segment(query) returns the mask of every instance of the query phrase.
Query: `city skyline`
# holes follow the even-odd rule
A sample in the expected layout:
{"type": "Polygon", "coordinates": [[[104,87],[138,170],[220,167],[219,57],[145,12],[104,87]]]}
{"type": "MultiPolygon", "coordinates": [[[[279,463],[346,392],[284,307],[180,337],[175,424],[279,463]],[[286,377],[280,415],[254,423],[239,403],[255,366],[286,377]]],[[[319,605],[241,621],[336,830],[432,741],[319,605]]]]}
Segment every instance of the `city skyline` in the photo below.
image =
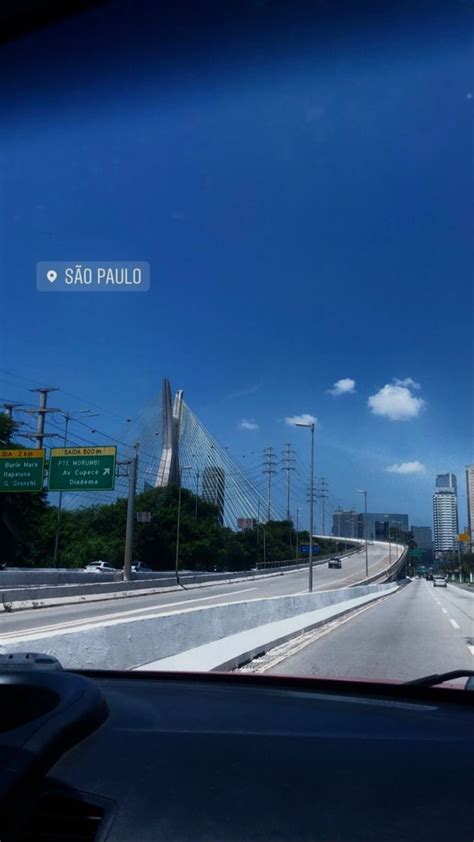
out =
{"type": "MultiPolygon", "coordinates": [[[[445,470],[444,472],[436,474],[434,478],[434,486],[440,490],[444,487],[449,488],[451,484],[458,491],[463,489],[463,485],[458,486],[456,475],[453,471],[445,470]]],[[[467,496],[463,499],[463,494],[457,495],[459,515],[458,516],[458,529],[460,521],[469,523],[469,514],[467,496]]],[[[264,454],[257,450],[249,451],[254,461],[249,465],[250,460],[243,458],[239,459],[242,470],[250,469],[255,478],[255,465],[264,454]]],[[[294,502],[292,506],[292,515],[294,521],[295,519],[295,506],[298,505],[302,513],[302,522],[304,523],[307,516],[306,506],[301,506],[302,488],[301,480],[300,485],[299,493],[295,493],[294,487],[292,491],[294,502]]],[[[337,501],[338,491],[335,487],[330,476],[329,481],[330,497],[332,501],[329,506],[328,514],[331,516],[331,511],[334,513],[340,506],[340,501],[337,501]]],[[[410,523],[416,522],[433,523],[432,508],[429,515],[424,517],[417,512],[413,514],[409,510],[408,515],[410,523]]],[[[300,464],[300,468],[305,461],[306,455],[299,444],[298,438],[296,435],[292,442],[292,446],[296,446],[296,450],[300,464]]],[[[22,393],[28,396],[26,400],[31,402],[32,396],[28,389],[23,386],[17,387],[17,394],[22,393]]],[[[93,425],[101,429],[107,428],[107,423],[102,423],[102,420],[107,421],[107,410],[104,410],[104,415],[100,422],[93,425]]],[[[278,474],[283,473],[285,463],[282,459],[282,464],[278,466],[278,474]]],[[[430,503],[432,500],[433,478],[429,478],[431,489],[431,493],[429,497],[430,503]]],[[[264,462],[260,460],[260,466],[262,469],[262,475],[260,479],[264,479],[264,462]]],[[[467,479],[469,466],[464,468],[466,475],[466,487],[468,490],[469,486],[467,479]]],[[[291,420],[291,424],[287,424],[287,430],[294,425],[295,417],[287,420],[291,420]]],[[[318,522],[320,519],[319,504],[317,502],[316,507],[318,522]]],[[[360,517],[361,513],[356,506],[351,507],[360,517]]],[[[282,480],[279,476],[280,487],[280,497],[282,497],[282,480]]],[[[71,441],[74,441],[74,432],[70,431],[72,437],[71,441]]],[[[13,414],[18,414],[18,410],[13,410],[13,414]]],[[[284,435],[288,439],[288,430],[284,435]]],[[[55,394],[56,399],[60,393],[59,392],[55,394]]],[[[234,457],[238,461],[238,453],[234,457]]],[[[378,501],[376,497],[376,500],[371,500],[372,503],[378,501]]],[[[350,489],[347,495],[348,498],[351,492],[350,489]]],[[[225,449],[230,452],[228,445],[225,449]]],[[[355,493],[353,499],[357,499],[355,493]]],[[[58,429],[56,424],[54,429],[58,429]]],[[[385,505],[384,509],[389,509],[385,505]]],[[[146,479],[147,484],[150,482],[146,479]]]]}

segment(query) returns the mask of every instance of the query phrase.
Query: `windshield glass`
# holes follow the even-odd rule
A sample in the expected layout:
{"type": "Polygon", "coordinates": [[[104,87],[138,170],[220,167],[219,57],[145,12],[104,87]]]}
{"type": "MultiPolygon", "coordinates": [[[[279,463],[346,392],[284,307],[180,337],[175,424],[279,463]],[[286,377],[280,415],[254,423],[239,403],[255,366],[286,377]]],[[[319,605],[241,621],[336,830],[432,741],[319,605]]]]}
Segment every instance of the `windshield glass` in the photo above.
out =
{"type": "Polygon", "coordinates": [[[64,666],[125,669],[224,670],[397,681],[474,665],[474,456],[472,450],[472,298],[473,150],[472,5],[467,2],[314,3],[156,4],[149,0],[111,0],[56,14],[39,2],[32,22],[26,4],[5,12],[1,62],[0,489],[0,652],[37,651],[56,656],[64,666]]]}

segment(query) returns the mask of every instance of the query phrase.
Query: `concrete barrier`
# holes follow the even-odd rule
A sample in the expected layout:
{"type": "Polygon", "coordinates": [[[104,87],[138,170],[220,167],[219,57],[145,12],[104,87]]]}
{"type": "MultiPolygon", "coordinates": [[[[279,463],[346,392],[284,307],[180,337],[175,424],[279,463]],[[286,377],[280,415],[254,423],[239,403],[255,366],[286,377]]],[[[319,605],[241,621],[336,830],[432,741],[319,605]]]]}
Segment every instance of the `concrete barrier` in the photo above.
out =
{"type": "Polygon", "coordinates": [[[392,585],[365,585],[358,587],[298,595],[258,599],[197,608],[184,609],[178,612],[157,613],[146,618],[133,619],[129,617],[114,619],[113,615],[105,620],[73,625],[61,631],[15,632],[4,636],[0,643],[0,653],[34,651],[54,655],[67,668],[83,668],[132,669],[244,631],[332,605],[337,607],[337,603],[356,601],[360,597],[371,595],[375,599],[397,588],[392,585]]]}
{"type": "MultiPolygon", "coordinates": [[[[151,579],[145,574],[134,574],[133,580],[128,582],[120,581],[104,581],[99,574],[89,574],[95,579],[79,584],[23,586],[0,589],[0,608],[13,609],[21,603],[22,607],[38,607],[47,606],[53,599],[55,604],[61,604],[62,599],[66,605],[74,596],[80,601],[82,597],[90,598],[93,594],[98,597],[124,593],[132,596],[134,591],[142,594],[147,591],[151,594],[164,589],[175,588],[179,589],[174,573],[166,572],[151,579]]],[[[245,578],[264,578],[270,575],[283,575],[283,572],[273,571],[264,572],[255,571],[233,571],[218,573],[207,572],[199,573],[180,574],[180,583],[184,586],[205,584],[237,582],[245,578]]]]}

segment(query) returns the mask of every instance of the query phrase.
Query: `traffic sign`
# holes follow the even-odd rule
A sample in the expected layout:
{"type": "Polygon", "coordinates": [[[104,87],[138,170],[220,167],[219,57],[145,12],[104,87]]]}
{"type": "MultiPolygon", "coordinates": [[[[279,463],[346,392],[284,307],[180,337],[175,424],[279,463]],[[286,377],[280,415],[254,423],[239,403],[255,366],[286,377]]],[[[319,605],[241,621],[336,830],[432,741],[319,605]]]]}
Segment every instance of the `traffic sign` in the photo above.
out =
{"type": "Polygon", "coordinates": [[[151,512],[147,511],[141,511],[136,513],[136,519],[138,523],[151,523],[151,512]]]}
{"type": "Polygon", "coordinates": [[[458,537],[459,541],[464,542],[470,542],[471,538],[470,534],[467,532],[465,532],[458,535],[458,537]]]}
{"type": "MultiPolygon", "coordinates": [[[[300,552],[304,555],[307,554],[309,555],[310,549],[309,544],[301,544],[299,547],[300,552]]],[[[320,552],[320,548],[317,544],[313,544],[312,550],[313,554],[316,554],[320,552]]]]}
{"type": "Polygon", "coordinates": [[[37,492],[43,490],[43,479],[45,455],[45,449],[5,449],[0,451],[0,491],[9,493],[14,492],[37,492]]]}
{"type": "Polygon", "coordinates": [[[116,447],[103,446],[105,447],[81,447],[51,448],[48,481],[48,490],[56,491],[113,490],[115,485],[115,475],[116,447]]]}
{"type": "Polygon", "coordinates": [[[410,550],[410,556],[413,558],[420,558],[425,552],[425,550],[419,549],[414,549],[410,550]]]}

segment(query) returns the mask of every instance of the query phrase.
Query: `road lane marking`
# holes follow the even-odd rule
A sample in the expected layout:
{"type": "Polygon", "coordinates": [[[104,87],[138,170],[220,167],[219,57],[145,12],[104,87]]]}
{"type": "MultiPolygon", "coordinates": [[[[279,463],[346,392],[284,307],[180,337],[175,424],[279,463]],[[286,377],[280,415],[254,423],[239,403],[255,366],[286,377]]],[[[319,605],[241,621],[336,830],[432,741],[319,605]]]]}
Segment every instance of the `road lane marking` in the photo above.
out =
{"type": "Polygon", "coordinates": [[[329,619],[323,624],[317,627],[298,634],[293,638],[278,646],[267,650],[263,656],[255,658],[247,665],[236,669],[237,672],[244,672],[265,673],[272,669],[280,663],[298,654],[302,650],[311,645],[317,643],[321,639],[375,606],[400,593],[401,590],[379,598],[367,604],[356,608],[340,618],[329,619]]]}
{"type": "Polygon", "coordinates": [[[58,623],[19,630],[2,635],[2,642],[6,642],[17,638],[39,633],[45,633],[57,630],[76,628],[80,629],[83,626],[89,624],[95,624],[103,620],[113,620],[146,612],[156,611],[165,611],[169,608],[179,605],[187,605],[199,602],[242,593],[258,589],[257,586],[236,591],[232,591],[217,595],[188,600],[184,600],[152,606],[120,612],[114,612],[104,615],[97,615],[72,621],[58,623]]]}
{"type": "Polygon", "coordinates": [[[455,629],[459,629],[460,627],[455,620],[451,619],[450,618],[450,622],[455,629]]]}
{"type": "Polygon", "coordinates": [[[468,644],[467,648],[468,648],[473,656],[474,656],[474,645],[470,645],[468,644]]]}
{"type": "Polygon", "coordinates": [[[446,608],[445,610],[444,606],[442,609],[443,613],[447,614],[448,612],[446,608]]]}

